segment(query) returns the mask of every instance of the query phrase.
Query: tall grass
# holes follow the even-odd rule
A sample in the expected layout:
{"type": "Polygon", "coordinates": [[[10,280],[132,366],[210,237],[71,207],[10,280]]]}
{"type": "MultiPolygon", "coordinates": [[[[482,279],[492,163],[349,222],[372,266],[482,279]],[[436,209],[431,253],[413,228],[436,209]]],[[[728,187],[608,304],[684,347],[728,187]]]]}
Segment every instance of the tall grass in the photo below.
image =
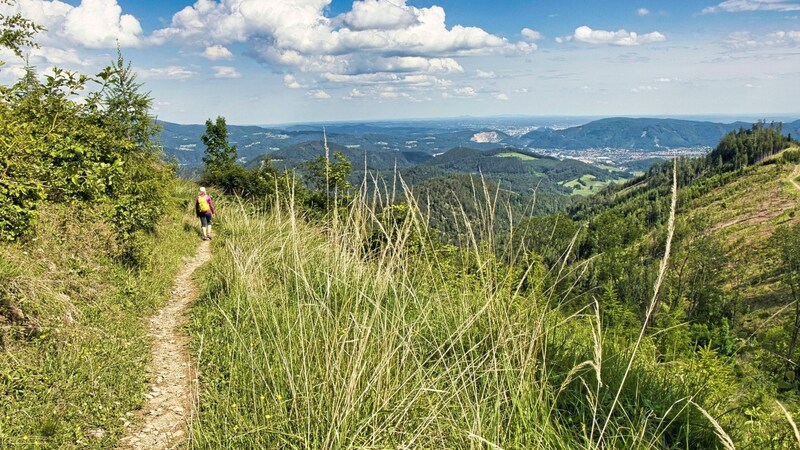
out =
{"type": "MultiPolygon", "coordinates": [[[[404,220],[392,220],[378,210],[392,198],[359,195],[346,210],[323,225],[305,222],[289,197],[269,214],[252,213],[242,204],[221,205],[224,241],[216,240],[215,260],[209,269],[205,294],[194,309],[191,326],[203,390],[199,412],[193,424],[193,448],[489,448],[493,449],[654,448],[681,446],[704,448],[720,445],[713,429],[699,412],[689,410],[687,398],[697,399],[699,394],[673,382],[667,372],[658,369],[653,349],[644,338],[637,353],[604,337],[597,302],[568,311],[552,286],[545,286],[541,270],[502,263],[495,254],[515,254],[516,248],[498,252],[499,240],[492,237],[495,196],[479,182],[475,190],[491,207],[480,223],[471,223],[464,214],[465,248],[435,245],[418,206],[413,204],[404,220]]],[[[562,264],[552,270],[557,280],[565,278],[571,270],[562,264]]]]}

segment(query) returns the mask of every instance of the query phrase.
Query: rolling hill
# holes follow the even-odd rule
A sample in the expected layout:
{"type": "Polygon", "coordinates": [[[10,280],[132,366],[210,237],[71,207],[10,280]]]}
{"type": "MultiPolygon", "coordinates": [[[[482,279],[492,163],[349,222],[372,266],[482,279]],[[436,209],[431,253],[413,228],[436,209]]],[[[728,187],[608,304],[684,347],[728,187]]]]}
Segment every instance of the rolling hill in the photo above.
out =
{"type": "Polygon", "coordinates": [[[579,126],[561,130],[541,129],[525,134],[522,138],[526,140],[528,145],[533,148],[557,148],[571,150],[590,148],[607,148],[649,150],[684,148],[712,147],[729,131],[742,127],[748,128],[751,124],[743,122],[736,122],[728,124],[672,119],[628,118],[608,118],[595,121],[579,126]]]}

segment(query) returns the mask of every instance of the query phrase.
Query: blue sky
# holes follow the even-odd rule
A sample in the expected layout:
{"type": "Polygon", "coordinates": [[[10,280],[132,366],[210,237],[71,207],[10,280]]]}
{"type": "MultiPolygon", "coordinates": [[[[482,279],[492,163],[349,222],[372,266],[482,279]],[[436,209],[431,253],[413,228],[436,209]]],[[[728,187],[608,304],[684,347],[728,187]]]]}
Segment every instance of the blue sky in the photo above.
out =
{"type": "MultiPolygon", "coordinates": [[[[219,114],[238,124],[501,115],[659,116],[724,115],[751,117],[800,114],[800,0],[616,1],[356,0],[18,0],[15,6],[0,6],[0,13],[20,12],[49,29],[38,37],[41,48],[28,51],[29,61],[44,73],[54,65],[92,75],[112,60],[117,41],[154,98],[155,113],[162,119],[182,123],[200,123],[219,114]]],[[[0,83],[11,83],[21,72],[22,62],[7,53],[0,53],[0,83]]]]}

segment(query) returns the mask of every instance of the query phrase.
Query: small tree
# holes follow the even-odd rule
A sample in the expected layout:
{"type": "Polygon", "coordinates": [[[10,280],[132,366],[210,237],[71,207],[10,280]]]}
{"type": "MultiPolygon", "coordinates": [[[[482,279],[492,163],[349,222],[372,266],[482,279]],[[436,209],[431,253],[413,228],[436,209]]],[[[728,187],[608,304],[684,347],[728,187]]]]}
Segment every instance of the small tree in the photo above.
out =
{"type": "Polygon", "coordinates": [[[105,81],[103,96],[107,125],[118,133],[120,138],[132,143],[134,150],[142,152],[153,152],[157,150],[158,146],[155,138],[161,130],[154,117],[150,115],[153,100],[149,92],[142,92],[143,84],[136,81],[136,73],[132,71],[130,63],[126,64],[119,46],[117,52],[117,59],[98,76],[105,81]]]}
{"type": "Polygon", "coordinates": [[[206,174],[209,175],[215,172],[223,172],[229,170],[235,163],[237,155],[237,147],[229,144],[226,122],[224,117],[218,116],[214,123],[208,118],[205,123],[206,131],[201,137],[202,142],[206,147],[204,159],[206,174]]]}

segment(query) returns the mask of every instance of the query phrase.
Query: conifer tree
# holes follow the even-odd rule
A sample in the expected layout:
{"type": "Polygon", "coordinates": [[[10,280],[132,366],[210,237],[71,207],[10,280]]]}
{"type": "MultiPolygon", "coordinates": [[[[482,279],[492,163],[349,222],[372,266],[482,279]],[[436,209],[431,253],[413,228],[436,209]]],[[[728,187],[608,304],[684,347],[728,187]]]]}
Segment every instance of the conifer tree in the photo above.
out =
{"type": "Polygon", "coordinates": [[[154,117],[150,115],[153,100],[149,92],[142,92],[143,84],[136,81],[136,74],[131,68],[131,63],[126,63],[118,45],[117,50],[117,59],[99,76],[106,81],[103,100],[109,125],[117,131],[120,137],[132,143],[135,151],[151,152],[158,148],[155,137],[159,134],[160,129],[154,117]]]}

